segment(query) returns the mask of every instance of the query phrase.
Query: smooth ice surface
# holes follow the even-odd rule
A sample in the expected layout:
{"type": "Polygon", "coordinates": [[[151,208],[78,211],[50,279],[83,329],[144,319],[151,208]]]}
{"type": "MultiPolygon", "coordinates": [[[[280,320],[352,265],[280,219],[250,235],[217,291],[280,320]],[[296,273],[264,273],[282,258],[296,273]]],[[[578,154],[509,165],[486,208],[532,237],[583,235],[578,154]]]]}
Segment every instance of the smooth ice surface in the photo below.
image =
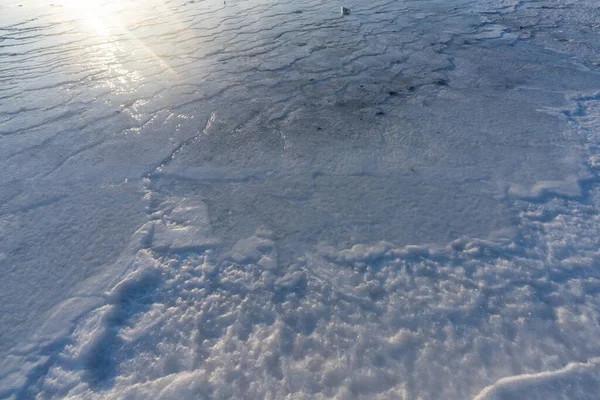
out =
{"type": "Polygon", "coordinates": [[[0,398],[182,398],[547,399],[595,399],[600,389],[600,145],[600,7],[593,0],[449,0],[411,1],[131,0],[57,0],[50,2],[3,0],[0,9],[0,398]],[[352,8],[349,15],[340,15],[341,6],[352,8]]]}

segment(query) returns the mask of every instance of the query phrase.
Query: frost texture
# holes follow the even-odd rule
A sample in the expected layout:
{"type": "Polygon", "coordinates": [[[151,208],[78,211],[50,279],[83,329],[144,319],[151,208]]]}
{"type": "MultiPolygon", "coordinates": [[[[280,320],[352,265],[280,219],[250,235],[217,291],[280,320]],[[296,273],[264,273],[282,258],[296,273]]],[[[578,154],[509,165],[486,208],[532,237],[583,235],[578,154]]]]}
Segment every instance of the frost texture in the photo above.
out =
{"type": "Polygon", "coordinates": [[[600,387],[600,191],[597,185],[600,154],[600,79],[598,6],[594,2],[493,0],[332,2],[204,1],[60,1],[49,5],[11,0],[0,5],[0,236],[0,397],[19,398],[374,399],[595,399],[600,387]],[[353,11],[340,17],[341,5],[353,11]]]}

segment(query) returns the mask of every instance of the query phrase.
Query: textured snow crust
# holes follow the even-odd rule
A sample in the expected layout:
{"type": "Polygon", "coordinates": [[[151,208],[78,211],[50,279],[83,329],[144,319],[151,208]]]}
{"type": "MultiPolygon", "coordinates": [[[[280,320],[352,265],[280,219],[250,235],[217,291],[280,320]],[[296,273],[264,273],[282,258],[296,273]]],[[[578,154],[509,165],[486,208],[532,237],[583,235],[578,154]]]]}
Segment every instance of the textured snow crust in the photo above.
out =
{"type": "Polygon", "coordinates": [[[594,1],[539,0],[371,1],[345,3],[314,1],[89,1],[56,0],[52,5],[10,0],[0,5],[0,208],[0,398],[163,399],[316,399],[596,399],[600,388],[600,57],[600,10],[594,1]],[[352,7],[350,15],[339,16],[341,5],[352,7]]]}

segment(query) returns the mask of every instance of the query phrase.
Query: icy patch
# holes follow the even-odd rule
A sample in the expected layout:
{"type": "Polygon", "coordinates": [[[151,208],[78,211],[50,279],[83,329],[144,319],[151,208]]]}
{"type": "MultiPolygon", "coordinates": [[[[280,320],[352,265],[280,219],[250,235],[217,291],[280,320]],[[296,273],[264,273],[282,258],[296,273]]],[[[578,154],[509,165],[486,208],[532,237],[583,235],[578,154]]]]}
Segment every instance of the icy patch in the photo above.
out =
{"type": "Polygon", "coordinates": [[[207,206],[203,203],[199,201],[186,199],[168,200],[162,204],[160,213],[154,217],[162,217],[159,222],[153,223],[152,242],[152,248],[159,250],[180,251],[189,251],[198,250],[197,245],[206,248],[214,247],[219,242],[214,236],[211,229],[207,206]]]}

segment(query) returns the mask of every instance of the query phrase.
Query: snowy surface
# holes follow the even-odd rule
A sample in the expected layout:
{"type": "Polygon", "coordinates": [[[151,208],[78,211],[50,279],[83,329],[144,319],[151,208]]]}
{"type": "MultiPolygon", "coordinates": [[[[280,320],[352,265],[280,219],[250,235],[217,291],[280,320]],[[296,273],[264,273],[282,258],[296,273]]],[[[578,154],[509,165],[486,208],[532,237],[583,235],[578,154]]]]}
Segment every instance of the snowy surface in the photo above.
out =
{"type": "Polygon", "coordinates": [[[2,0],[0,10],[0,398],[255,399],[596,399],[600,386],[600,10],[596,0],[373,0],[369,1],[179,0],[53,0],[2,0]],[[341,17],[341,5],[353,10],[341,17]]]}

